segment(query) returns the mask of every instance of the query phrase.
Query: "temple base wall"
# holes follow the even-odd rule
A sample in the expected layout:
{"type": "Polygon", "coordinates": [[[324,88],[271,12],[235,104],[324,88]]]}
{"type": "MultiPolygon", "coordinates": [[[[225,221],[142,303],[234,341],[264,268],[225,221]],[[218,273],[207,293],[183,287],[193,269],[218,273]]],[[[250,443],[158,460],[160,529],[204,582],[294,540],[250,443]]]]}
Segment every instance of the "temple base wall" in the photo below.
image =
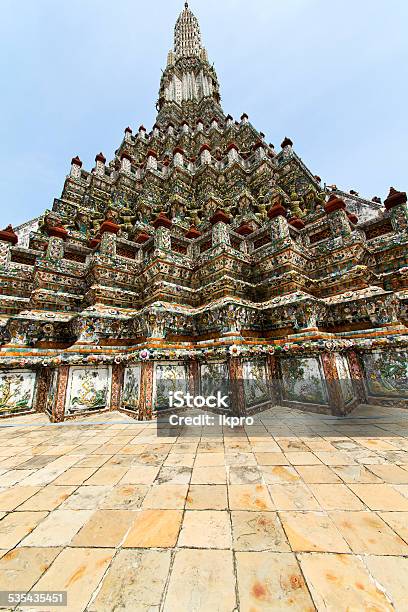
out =
{"type": "Polygon", "coordinates": [[[138,420],[149,420],[179,407],[169,405],[169,397],[177,391],[194,396],[210,396],[219,388],[229,394],[229,408],[211,409],[215,412],[239,415],[259,414],[277,404],[324,415],[346,416],[360,403],[408,408],[408,395],[406,371],[408,362],[407,350],[387,350],[357,351],[353,349],[342,352],[325,351],[315,354],[296,355],[280,353],[271,355],[231,355],[222,359],[147,359],[136,361],[126,361],[127,357],[116,355],[111,363],[103,363],[104,357],[100,355],[97,362],[77,365],[58,364],[47,366],[19,367],[0,370],[0,417],[4,418],[36,412],[45,412],[54,423],[81,416],[113,410],[122,411],[138,420]]]}

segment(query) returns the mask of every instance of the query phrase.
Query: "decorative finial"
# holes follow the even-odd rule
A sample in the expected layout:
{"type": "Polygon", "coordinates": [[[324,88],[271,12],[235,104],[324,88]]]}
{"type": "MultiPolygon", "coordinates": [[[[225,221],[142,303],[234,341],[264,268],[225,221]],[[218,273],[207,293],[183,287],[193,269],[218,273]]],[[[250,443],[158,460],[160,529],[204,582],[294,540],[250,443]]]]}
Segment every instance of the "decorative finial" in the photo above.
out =
{"type": "Polygon", "coordinates": [[[184,5],[187,10],[189,6],[187,0],[184,5]]]}

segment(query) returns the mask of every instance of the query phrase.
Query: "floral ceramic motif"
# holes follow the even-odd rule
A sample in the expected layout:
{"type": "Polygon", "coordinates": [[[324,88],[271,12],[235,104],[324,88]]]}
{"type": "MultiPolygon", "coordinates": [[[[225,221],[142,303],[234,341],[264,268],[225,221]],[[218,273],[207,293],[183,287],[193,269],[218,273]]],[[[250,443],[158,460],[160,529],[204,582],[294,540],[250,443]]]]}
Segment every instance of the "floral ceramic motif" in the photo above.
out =
{"type": "Polygon", "coordinates": [[[90,411],[105,408],[109,406],[109,401],[111,378],[111,368],[101,366],[98,368],[71,368],[70,375],[70,379],[68,383],[68,389],[66,407],[66,412],[73,413],[84,411],[90,411]]]}
{"type": "Polygon", "coordinates": [[[31,410],[33,406],[33,400],[35,388],[35,382],[36,376],[35,372],[17,370],[13,372],[0,372],[0,415],[31,410]]]}
{"type": "Polygon", "coordinates": [[[200,391],[201,395],[205,397],[216,395],[219,390],[222,395],[230,394],[229,372],[227,363],[223,362],[208,362],[201,365],[200,374],[200,382],[201,380],[200,391]]]}
{"type": "Polygon", "coordinates": [[[403,351],[395,350],[392,352],[375,351],[371,353],[367,353],[363,355],[363,361],[366,374],[366,383],[370,394],[381,396],[408,397],[408,351],[403,351]]]}
{"type": "Polygon", "coordinates": [[[140,382],[141,370],[139,365],[125,368],[123,388],[122,404],[125,407],[132,410],[137,410],[139,405],[140,391],[140,382]]]}
{"type": "Polygon", "coordinates": [[[251,362],[243,362],[243,377],[246,402],[248,406],[253,406],[268,401],[270,398],[269,387],[267,377],[266,363],[263,361],[255,361],[251,362]]]}
{"type": "Polygon", "coordinates": [[[327,392],[323,380],[319,360],[314,358],[289,358],[281,360],[282,382],[284,398],[291,401],[297,401],[323,404],[327,404],[327,392]]]}
{"type": "Polygon", "coordinates": [[[155,363],[155,380],[154,401],[153,405],[156,410],[164,409],[169,407],[169,393],[179,391],[186,393],[188,390],[188,379],[186,366],[181,364],[167,364],[155,363]]]}

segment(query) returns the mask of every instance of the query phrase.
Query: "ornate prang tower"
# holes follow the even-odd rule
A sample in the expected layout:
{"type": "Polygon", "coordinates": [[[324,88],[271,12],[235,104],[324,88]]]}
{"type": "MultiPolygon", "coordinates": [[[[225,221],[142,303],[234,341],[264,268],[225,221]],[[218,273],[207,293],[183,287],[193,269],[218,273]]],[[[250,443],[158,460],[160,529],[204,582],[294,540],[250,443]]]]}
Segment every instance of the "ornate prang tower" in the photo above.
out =
{"type": "Polygon", "coordinates": [[[85,170],[78,156],[74,157],[60,197],[42,217],[14,230],[9,226],[0,233],[1,294],[0,415],[45,410],[54,422],[92,411],[119,409],[145,420],[168,406],[166,394],[171,380],[176,388],[205,393],[222,380],[234,381],[232,411],[242,414],[280,404],[324,413],[347,414],[360,402],[407,404],[408,211],[406,194],[392,189],[383,205],[378,197],[369,200],[322,183],[295,153],[291,139],[285,137],[278,152],[243,114],[238,122],[222,110],[217,76],[202,45],[199,23],[186,3],[175,27],[174,46],[161,79],[156,122],[151,131],[127,128],[111,162],[100,152],[91,171],[85,170]]]}

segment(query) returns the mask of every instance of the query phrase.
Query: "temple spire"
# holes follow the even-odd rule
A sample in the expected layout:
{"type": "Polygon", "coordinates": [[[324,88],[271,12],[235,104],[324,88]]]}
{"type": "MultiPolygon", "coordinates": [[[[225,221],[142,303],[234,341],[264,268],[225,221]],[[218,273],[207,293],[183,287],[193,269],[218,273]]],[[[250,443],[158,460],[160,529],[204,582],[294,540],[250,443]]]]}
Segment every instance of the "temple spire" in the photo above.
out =
{"type": "MultiPolygon", "coordinates": [[[[162,75],[159,93],[158,110],[161,111],[166,103],[177,103],[180,107],[186,102],[193,102],[200,103],[205,99],[208,109],[209,119],[221,113],[219,87],[217,76],[213,67],[209,64],[206,50],[202,44],[200,28],[197,19],[190,9],[187,0],[176,22],[174,30],[174,42],[173,47],[168,54],[166,68],[162,75]]],[[[166,116],[166,121],[170,121],[164,112],[157,117],[160,122],[162,116],[166,116]]]]}
{"type": "Polygon", "coordinates": [[[181,13],[175,25],[174,40],[174,52],[177,59],[181,57],[187,57],[200,56],[202,51],[201,34],[198,20],[189,8],[188,2],[185,2],[184,9],[181,13]]]}

